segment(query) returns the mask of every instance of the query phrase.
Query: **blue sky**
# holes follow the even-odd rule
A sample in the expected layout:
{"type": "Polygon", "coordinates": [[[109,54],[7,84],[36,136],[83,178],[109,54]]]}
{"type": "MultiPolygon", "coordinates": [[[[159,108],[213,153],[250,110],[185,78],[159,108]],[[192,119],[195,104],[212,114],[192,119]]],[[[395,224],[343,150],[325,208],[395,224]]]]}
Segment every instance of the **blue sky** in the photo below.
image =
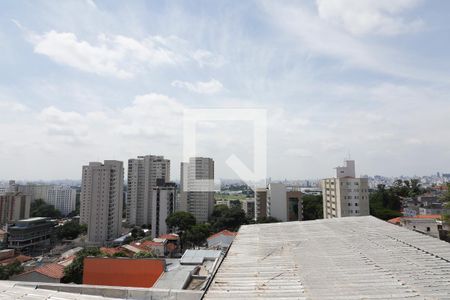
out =
{"type": "MultiPolygon", "coordinates": [[[[182,149],[182,115],[185,108],[264,108],[268,115],[268,176],[281,179],[328,177],[349,153],[356,160],[358,174],[419,175],[450,170],[450,141],[447,137],[450,124],[450,62],[449,58],[450,6],[449,1],[397,0],[307,0],[301,1],[0,1],[0,107],[3,113],[0,123],[4,143],[0,149],[0,178],[33,179],[80,178],[81,165],[93,160],[114,159],[124,160],[142,154],[162,154],[172,160],[172,177],[178,178],[182,149]]],[[[252,128],[245,123],[216,122],[199,128],[198,153],[216,159],[216,177],[237,177],[223,162],[234,152],[251,166],[252,148],[252,128]]]]}

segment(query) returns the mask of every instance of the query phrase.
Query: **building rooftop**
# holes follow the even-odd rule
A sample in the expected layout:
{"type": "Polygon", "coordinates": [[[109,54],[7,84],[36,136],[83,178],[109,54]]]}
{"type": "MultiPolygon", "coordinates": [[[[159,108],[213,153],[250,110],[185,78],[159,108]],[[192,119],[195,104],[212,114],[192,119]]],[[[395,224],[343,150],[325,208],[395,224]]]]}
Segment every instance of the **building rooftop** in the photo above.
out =
{"type": "Polygon", "coordinates": [[[443,218],[442,217],[440,214],[434,214],[430,215],[425,215],[407,216],[398,217],[388,220],[389,223],[394,224],[398,224],[403,219],[435,219],[439,220],[443,218]]]}
{"type": "Polygon", "coordinates": [[[220,250],[198,250],[188,249],[190,250],[186,250],[180,260],[181,265],[182,264],[201,264],[206,260],[214,260],[220,257],[222,253],[220,250]]]}
{"type": "Polygon", "coordinates": [[[368,216],[366,217],[350,217],[311,221],[264,224],[242,226],[229,251],[206,294],[205,299],[397,299],[448,299],[450,294],[450,245],[440,240],[368,216]]]}
{"type": "Polygon", "coordinates": [[[236,236],[237,234],[238,233],[227,230],[223,230],[219,232],[210,236],[209,238],[208,236],[208,240],[211,239],[224,235],[225,236],[236,236]]]}
{"type": "Polygon", "coordinates": [[[60,264],[56,263],[50,263],[41,266],[29,271],[19,274],[14,277],[19,277],[26,274],[36,272],[41,274],[50,278],[59,279],[63,278],[64,276],[64,266],[60,264]]]}

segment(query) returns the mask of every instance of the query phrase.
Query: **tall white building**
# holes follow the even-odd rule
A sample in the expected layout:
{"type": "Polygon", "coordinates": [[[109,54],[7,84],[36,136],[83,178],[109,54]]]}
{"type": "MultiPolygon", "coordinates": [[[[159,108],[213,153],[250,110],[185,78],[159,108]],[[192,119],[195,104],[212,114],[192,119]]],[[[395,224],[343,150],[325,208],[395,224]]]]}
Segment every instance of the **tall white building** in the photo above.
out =
{"type": "Polygon", "coordinates": [[[170,182],[166,183],[162,180],[160,180],[157,185],[152,191],[152,218],[151,227],[152,237],[157,237],[163,234],[167,234],[168,232],[166,222],[166,218],[175,211],[175,206],[177,194],[176,193],[176,184],[170,182]]]}
{"type": "Polygon", "coordinates": [[[196,157],[189,158],[189,163],[183,162],[181,164],[180,198],[180,203],[179,210],[185,211],[189,212],[195,216],[197,222],[202,223],[207,222],[212,213],[214,206],[214,162],[212,158],[196,157]]]}
{"type": "Polygon", "coordinates": [[[300,188],[297,187],[287,186],[281,183],[269,183],[266,188],[257,188],[255,194],[255,218],[273,217],[283,222],[292,221],[301,221],[303,218],[302,202],[300,188]]]}
{"type": "Polygon", "coordinates": [[[128,225],[132,226],[134,225],[141,226],[145,224],[148,225],[152,223],[152,210],[153,188],[157,186],[157,181],[161,179],[166,182],[170,182],[170,161],[162,156],[146,155],[148,156],[140,156],[135,159],[129,159],[128,164],[128,183],[126,213],[128,225]]]}
{"type": "Polygon", "coordinates": [[[355,162],[351,160],[345,161],[345,166],[336,168],[336,177],[322,180],[323,210],[324,218],[328,218],[354,216],[366,216],[370,214],[369,205],[368,178],[356,178],[355,171],[355,162]]]}
{"type": "Polygon", "coordinates": [[[88,242],[96,244],[103,244],[120,236],[122,219],[122,209],[124,177],[123,162],[112,160],[105,160],[103,164],[100,162],[92,162],[82,168],[82,180],[80,202],[80,223],[88,225],[88,242]]]}
{"type": "Polygon", "coordinates": [[[60,186],[53,186],[47,190],[47,203],[53,205],[56,209],[60,211],[62,215],[66,216],[67,215],[76,209],[76,189],[68,187],[60,186]]]}

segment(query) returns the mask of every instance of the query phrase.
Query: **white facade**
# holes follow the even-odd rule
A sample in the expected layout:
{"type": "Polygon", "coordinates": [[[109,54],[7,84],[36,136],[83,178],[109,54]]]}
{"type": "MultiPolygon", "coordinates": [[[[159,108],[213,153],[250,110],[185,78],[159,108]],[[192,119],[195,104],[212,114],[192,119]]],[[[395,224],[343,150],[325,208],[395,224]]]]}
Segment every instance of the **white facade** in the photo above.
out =
{"type": "Polygon", "coordinates": [[[303,219],[303,213],[300,188],[291,186],[287,186],[281,183],[271,183],[265,188],[257,188],[255,194],[255,218],[273,217],[282,222],[293,221],[299,221],[303,219]]]}
{"type": "Polygon", "coordinates": [[[168,232],[166,222],[166,218],[175,211],[176,195],[176,187],[174,183],[167,183],[162,186],[154,187],[152,193],[152,220],[151,224],[152,236],[155,238],[163,234],[167,234],[168,232]]]}
{"type": "Polygon", "coordinates": [[[324,218],[344,217],[353,216],[365,216],[370,215],[369,205],[368,178],[355,178],[355,166],[354,161],[347,161],[345,167],[339,167],[337,168],[336,178],[331,178],[322,180],[323,208],[324,218]]]}
{"type": "Polygon", "coordinates": [[[88,225],[88,241],[97,244],[104,244],[105,242],[113,240],[120,236],[122,219],[122,209],[124,177],[123,164],[121,161],[105,160],[103,164],[99,162],[92,162],[88,165],[83,167],[80,203],[80,223],[88,225]]]}
{"type": "Polygon", "coordinates": [[[47,196],[47,203],[53,205],[56,209],[60,211],[62,215],[66,216],[67,215],[76,209],[76,189],[68,187],[59,186],[55,186],[48,189],[47,196]]]}
{"type": "Polygon", "coordinates": [[[280,183],[269,183],[267,191],[267,215],[273,217],[283,222],[289,221],[287,218],[288,214],[288,207],[287,203],[286,194],[287,190],[285,185],[280,183]]]}
{"type": "Polygon", "coordinates": [[[136,159],[129,159],[128,164],[128,182],[127,201],[126,212],[128,225],[132,226],[135,225],[141,226],[145,224],[151,224],[152,214],[152,194],[153,188],[157,186],[157,182],[160,178],[166,182],[170,181],[170,161],[161,156],[148,155],[139,157],[136,159]]]}
{"type": "Polygon", "coordinates": [[[194,215],[198,223],[202,223],[207,222],[212,213],[214,205],[214,199],[213,184],[209,184],[205,182],[199,182],[203,180],[210,180],[211,183],[214,179],[214,161],[210,158],[198,157],[190,158],[189,163],[181,163],[181,174],[180,197],[180,206],[178,210],[187,211],[194,215]]]}

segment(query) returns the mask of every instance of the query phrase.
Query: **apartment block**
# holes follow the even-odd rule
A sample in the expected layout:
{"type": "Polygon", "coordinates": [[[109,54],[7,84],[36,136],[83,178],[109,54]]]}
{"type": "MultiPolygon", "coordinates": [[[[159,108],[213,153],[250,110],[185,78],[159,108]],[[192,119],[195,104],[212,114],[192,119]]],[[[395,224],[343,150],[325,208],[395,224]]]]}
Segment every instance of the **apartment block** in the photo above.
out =
{"type": "Polygon", "coordinates": [[[267,217],[273,217],[283,222],[292,221],[299,221],[303,219],[303,214],[300,188],[297,187],[287,186],[281,183],[271,183],[265,188],[257,188],[255,194],[256,219],[267,217]]]}
{"type": "Polygon", "coordinates": [[[212,158],[198,157],[191,157],[188,163],[185,162],[181,163],[180,202],[180,210],[189,212],[193,214],[198,222],[201,223],[207,222],[212,213],[214,205],[214,162],[212,158]]]}
{"type": "Polygon", "coordinates": [[[176,188],[176,184],[171,182],[164,182],[164,180],[159,180],[156,187],[153,188],[152,195],[152,220],[151,224],[152,236],[155,238],[168,233],[168,229],[165,221],[167,217],[175,211],[175,206],[177,194],[176,188]]]}
{"type": "Polygon", "coordinates": [[[29,218],[30,212],[31,196],[23,194],[19,192],[8,192],[3,195],[0,195],[0,225],[8,224],[13,223],[19,220],[29,218]]]}
{"type": "Polygon", "coordinates": [[[53,205],[56,209],[60,211],[62,215],[66,216],[67,215],[76,209],[76,189],[68,187],[60,186],[54,186],[49,188],[47,192],[47,198],[46,203],[53,205]]]}
{"type": "Polygon", "coordinates": [[[329,218],[353,216],[366,216],[370,214],[369,207],[369,193],[368,178],[355,178],[355,161],[346,161],[344,167],[336,167],[336,177],[322,180],[323,208],[324,218],[329,218]]]}
{"type": "Polygon", "coordinates": [[[157,181],[162,179],[166,182],[170,182],[170,161],[162,156],[149,155],[145,156],[140,156],[134,159],[129,159],[128,164],[128,185],[126,210],[127,222],[129,226],[141,226],[145,224],[147,225],[152,223],[152,212],[153,188],[157,186],[157,181]]]}
{"type": "Polygon", "coordinates": [[[122,222],[124,173],[123,166],[123,162],[112,160],[105,160],[104,163],[98,162],[91,162],[82,168],[82,180],[80,202],[80,223],[88,225],[88,241],[93,244],[104,244],[115,239],[120,236],[122,222]]]}

